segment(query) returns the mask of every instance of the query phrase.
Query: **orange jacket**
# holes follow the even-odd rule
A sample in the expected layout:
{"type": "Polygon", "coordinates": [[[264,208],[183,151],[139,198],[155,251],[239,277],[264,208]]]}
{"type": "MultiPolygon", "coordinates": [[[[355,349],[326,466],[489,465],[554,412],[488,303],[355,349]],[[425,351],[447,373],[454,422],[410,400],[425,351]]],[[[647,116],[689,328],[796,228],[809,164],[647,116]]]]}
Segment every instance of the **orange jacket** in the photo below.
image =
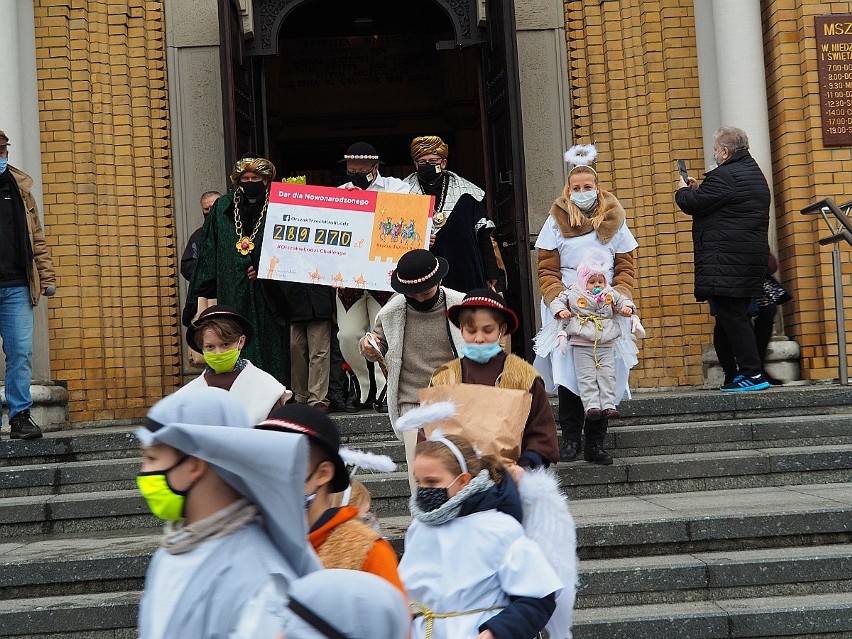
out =
{"type": "Polygon", "coordinates": [[[376,575],[383,578],[398,588],[407,601],[407,594],[398,574],[397,568],[398,564],[396,556],[390,544],[370,528],[357,519],[359,512],[354,506],[341,506],[333,517],[319,528],[310,532],[308,538],[325,568],[359,569],[376,575]]]}

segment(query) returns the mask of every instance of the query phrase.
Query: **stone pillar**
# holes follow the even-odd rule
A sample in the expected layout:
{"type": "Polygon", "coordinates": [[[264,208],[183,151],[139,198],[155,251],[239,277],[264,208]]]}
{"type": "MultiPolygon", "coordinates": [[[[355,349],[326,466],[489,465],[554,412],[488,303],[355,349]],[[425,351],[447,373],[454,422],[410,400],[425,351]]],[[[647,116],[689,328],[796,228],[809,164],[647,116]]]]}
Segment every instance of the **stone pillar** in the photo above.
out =
{"type": "MultiPolygon", "coordinates": [[[[567,173],[567,167],[563,160],[564,151],[571,146],[568,72],[563,0],[515,0],[516,27],[526,174],[529,232],[533,241],[546,219],[551,205],[562,191],[567,173]]],[[[534,251],[532,257],[532,273],[537,271],[534,251]]],[[[537,315],[540,306],[535,304],[537,315]]]]}
{"type": "MultiPolygon", "coordinates": [[[[32,0],[11,0],[0,3],[0,24],[4,25],[4,50],[7,56],[0,68],[0,84],[4,96],[0,103],[0,126],[10,138],[10,163],[30,175],[33,180],[32,193],[38,203],[43,219],[42,174],[40,150],[40,135],[34,16],[32,0]]],[[[51,381],[46,299],[42,299],[35,311],[33,371],[33,418],[42,425],[65,422],[67,418],[67,394],[64,389],[53,386],[51,381]]],[[[5,370],[0,361],[3,375],[5,370]]]]}
{"type": "MultiPolygon", "coordinates": [[[[227,191],[226,177],[227,169],[224,163],[224,149],[223,100],[220,73],[218,0],[166,0],[165,4],[168,84],[171,121],[171,137],[175,200],[175,210],[179,260],[189,236],[203,223],[199,202],[200,194],[209,190],[227,191]]],[[[180,277],[180,305],[182,310],[186,297],[187,283],[180,277]]],[[[194,375],[199,371],[185,370],[194,375]]]]}

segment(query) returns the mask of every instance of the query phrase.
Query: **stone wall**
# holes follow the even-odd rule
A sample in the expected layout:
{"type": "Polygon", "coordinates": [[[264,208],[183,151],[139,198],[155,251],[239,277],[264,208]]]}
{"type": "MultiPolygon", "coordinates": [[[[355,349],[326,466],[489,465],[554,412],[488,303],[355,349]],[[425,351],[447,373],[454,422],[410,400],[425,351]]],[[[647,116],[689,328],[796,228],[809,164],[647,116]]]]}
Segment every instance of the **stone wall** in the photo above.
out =
{"type": "Polygon", "coordinates": [[[45,228],[58,276],[57,296],[50,304],[49,321],[52,378],[68,383],[71,421],[124,418],[144,414],[146,408],[176,386],[179,371],[177,277],[170,167],[169,114],[166,85],[163,3],[139,0],[123,2],[84,0],[57,2],[36,0],[35,11],[45,228]]]}
{"type": "MultiPolygon", "coordinates": [[[[852,199],[850,176],[852,169],[852,147],[823,147],[814,19],[815,15],[852,13],[852,2],[817,2],[813,0],[778,0],[773,2],[762,2],[771,134],[773,142],[773,157],[779,256],[782,274],[797,296],[795,301],[783,307],[786,333],[800,343],[802,374],[805,379],[836,378],[838,368],[838,342],[833,290],[831,248],[818,246],[817,240],[830,234],[822,219],[801,216],[800,209],[829,195],[839,204],[852,199]]],[[[842,254],[846,326],[847,334],[852,325],[852,255],[847,244],[841,244],[842,254]]]]}

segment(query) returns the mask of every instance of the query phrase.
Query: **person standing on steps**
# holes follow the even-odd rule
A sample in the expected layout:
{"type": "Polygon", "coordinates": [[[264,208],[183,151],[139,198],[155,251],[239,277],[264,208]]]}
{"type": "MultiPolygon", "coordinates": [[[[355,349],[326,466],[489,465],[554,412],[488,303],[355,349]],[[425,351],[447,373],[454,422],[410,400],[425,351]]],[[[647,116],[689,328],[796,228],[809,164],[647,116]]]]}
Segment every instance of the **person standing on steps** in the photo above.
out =
{"type": "Polygon", "coordinates": [[[721,363],[732,353],[736,361],[727,366],[721,392],[757,391],[769,388],[769,383],[762,374],[762,365],[748,309],[752,299],[762,296],[769,255],[768,235],[770,196],[768,184],[759,166],[749,152],[749,143],[745,130],[725,125],[714,134],[714,158],[717,166],[706,173],[701,185],[692,177],[686,181],[680,176],[675,198],[677,206],[693,219],[692,237],[694,246],[695,296],[698,301],[707,301],[716,320],[713,335],[714,347],[721,363]]]}
{"type": "Polygon", "coordinates": [[[9,164],[9,137],[0,129],[0,238],[0,337],[6,359],[5,390],[12,439],[36,439],[42,437],[42,431],[32,418],[30,410],[33,403],[30,390],[32,378],[34,308],[42,296],[49,297],[55,293],[56,278],[50,254],[42,228],[35,200],[31,192],[33,181],[30,176],[9,164]]]}
{"type": "MultiPolygon", "coordinates": [[[[552,206],[535,244],[538,251],[538,281],[542,296],[542,321],[545,325],[557,321],[547,309],[560,293],[576,281],[579,263],[589,250],[602,250],[610,256],[611,267],[606,274],[606,281],[626,298],[633,299],[634,273],[633,251],[639,246],[627,225],[625,211],[614,194],[599,187],[598,173],[590,166],[598,155],[594,145],[575,145],[565,155],[565,160],[574,166],[568,174],[563,192],[552,206]]],[[[534,364],[544,380],[548,392],[558,388],[559,407],[558,416],[563,438],[560,460],[573,462],[582,450],[585,461],[608,466],[613,460],[603,448],[609,420],[602,415],[593,419],[585,416],[574,364],[573,347],[569,344],[565,352],[557,348],[547,356],[537,356],[534,364]],[[585,434],[585,443],[581,446],[581,440],[585,434]]],[[[615,404],[629,394],[628,384],[629,367],[620,355],[615,360],[615,404]]]]}
{"type": "MultiPolygon", "coordinates": [[[[203,238],[203,225],[192,233],[187,243],[181,259],[180,270],[182,276],[189,282],[194,272],[203,238]]],[[[205,220],[216,201],[222,194],[217,191],[205,191],[200,198],[200,205],[204,221],[205,220]]]]}
{"type": "MultiPolygon", "coordinates": [[[[366,332],[370,330],[379,311],[392,296],[393,292],[366,290],[355,288],[338,288],[336,296],[336,313],[340,348],[344,358],[356,376],[360,387],[360,403],[352,406],[350,413],[373,406],[382,412],[387,412],[387,403],[376,401],[387,383],[379,367],[374,367],[375,384],[371,384],[367,361],[359,351],[359,342],[366,332]]],[[[380,165],[384,163],[373,145],[365,142],[356,142],[349,147],[340,162],[345,164],[347,177],[351,180],[338,187],[343,189],[398,193],[409,193],[409,185],[397,178],[381,176],[380,165]]]]}

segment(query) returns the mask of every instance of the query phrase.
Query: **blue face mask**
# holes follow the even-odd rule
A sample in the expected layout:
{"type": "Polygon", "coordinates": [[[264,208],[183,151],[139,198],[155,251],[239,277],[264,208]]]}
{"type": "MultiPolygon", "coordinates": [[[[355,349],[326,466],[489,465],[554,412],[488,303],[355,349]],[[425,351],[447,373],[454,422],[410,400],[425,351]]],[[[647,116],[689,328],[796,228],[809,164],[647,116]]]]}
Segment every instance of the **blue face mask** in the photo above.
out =
{"type": "Polygon", "coordinates": [[[593,191],[573,192],[570,197],[571,201],[579,208],[584,211],[590,210],[596,203],[598,195],[597,190],[593,191]]]}
{"type": "Polygon", "coordinates": [[[484,364],[501,352],[502,348],[499,341],[481,344],[467,343],[462,347],[461,352],[462,356],[477,363],[484,364]]]}
{"type": "Polygon", "coordinates": [[[5,157],[4,158],[0,158],[0,174],[4,173],[6,171],[8,163],[8,159],[9,158],[5,157]]]}

